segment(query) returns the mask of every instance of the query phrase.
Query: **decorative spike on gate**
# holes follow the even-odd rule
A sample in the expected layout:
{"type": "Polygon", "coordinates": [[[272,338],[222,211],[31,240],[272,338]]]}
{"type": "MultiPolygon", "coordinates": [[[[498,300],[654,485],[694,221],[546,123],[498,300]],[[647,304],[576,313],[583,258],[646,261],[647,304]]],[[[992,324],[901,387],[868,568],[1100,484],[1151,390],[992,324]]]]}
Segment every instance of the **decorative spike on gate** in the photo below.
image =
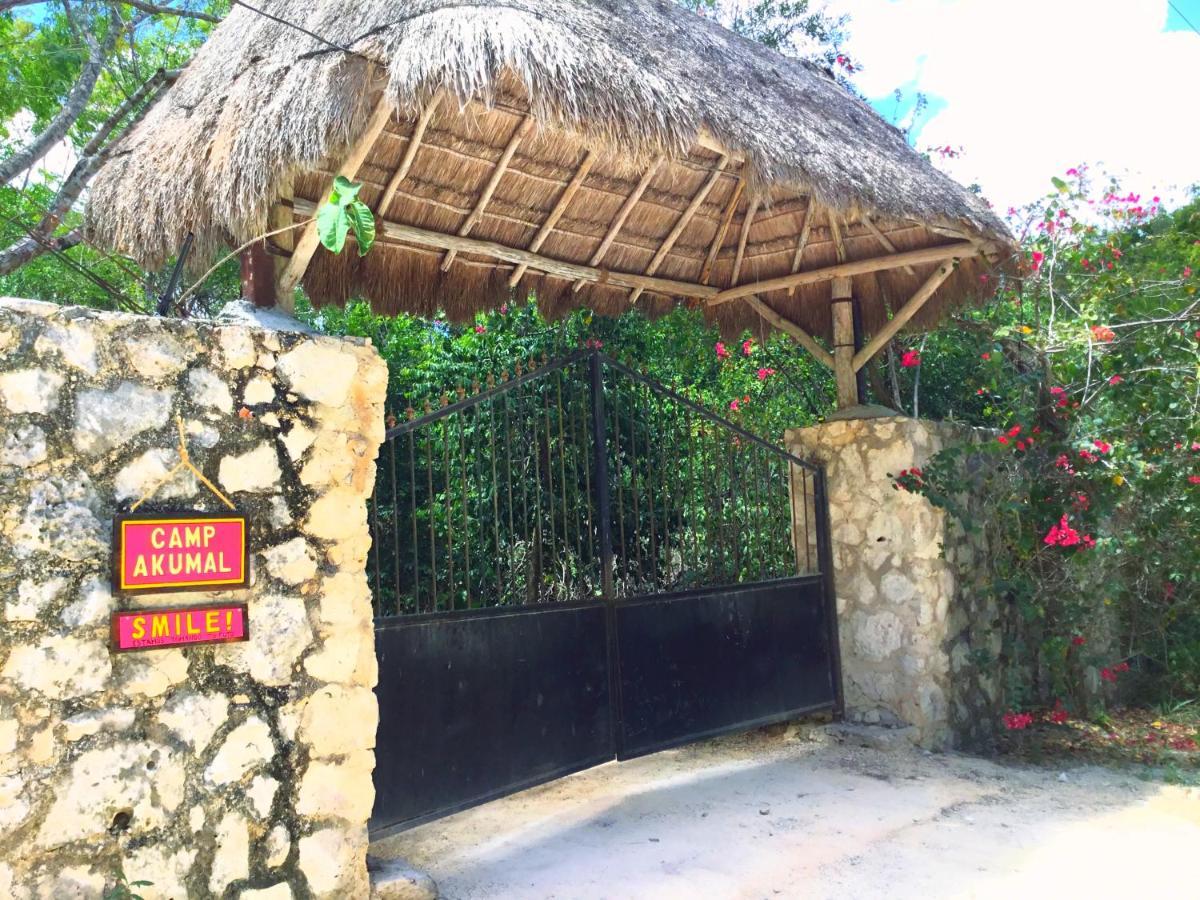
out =
{"type": "Polygon", "coordinates": [[[407,406],[405,411],[406,419],[409,421],[413,420],[416,416],[416,413],[411,404],[407,406]]]}
{"type": "Polygon", "coordinates": [[[515,373],[519,378],[523,373],[522,362],[519,358],[515,364],[515,373]]]}
{"type": "Polygon", "coordinates": [[[496,379],[494,373],[489,372],[486,377],[486,384],[489,389],[494,388],[496,384],[496,379]]]}
{"type": "Polygon", "coordinates": [[[426,398],[424,401],[423,408],[425,414],[428,414],[432,412],[432,405],[430,399],[426,398]]]}
{"type": "Polygon", "coordinates": [[[478,379],[474,379],[472,383],[471,390],[472,394],[475,395],[479,394],[481,390],[481,384],[478,379]]]}
{"type": "Polygon", "coordinates": [[[504,383],[510,380],[510,375],[506,367],[501,371],[500,378],[501,383],[504,383]]]}
{"type": "Polygon", "coordinates": [[[447,407],[450,403],[450,398],[448,393],[444,392],[439,396],[439,401],[440,407],[447,407]]]}
{"type": "Polygon", "coordinates": [[[464,399],[468,390],[462,385],[458,385],[455,389],[457,396],[460,401],[464,399]]]}

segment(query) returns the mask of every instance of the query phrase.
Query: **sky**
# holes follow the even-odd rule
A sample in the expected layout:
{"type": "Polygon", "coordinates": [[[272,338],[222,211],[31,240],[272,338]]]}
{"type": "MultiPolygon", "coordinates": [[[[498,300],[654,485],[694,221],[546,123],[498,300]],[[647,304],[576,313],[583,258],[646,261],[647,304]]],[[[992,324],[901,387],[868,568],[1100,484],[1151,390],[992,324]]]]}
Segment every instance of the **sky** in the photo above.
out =
{"type": "Polygon", "coordinates": [[[849,14],[849,40],[843,47],[862,68],[851,79],[888,121],[907,125],[917,92],[925,93],[930,105],[914,125],[912,142],[919,149],[949,146],[963,151],[958,158],[935,158],[936,164],[964,184],[978,183],[999,212],[1029,202],[1050,191],[1050,178],[1082,162],[1117,174],[1131,191],[1181,201],[1189,185],[1200,182],[1200,122],[1195,95],[1200,84],[1200,37],[1183,19],[1200,29],[1200,0],[1173,0],[1177,12],[1164,0],[827,0],[829,12],[849,14]],[[898,87],[905,98],[898,104],[893,93],[898,87]]]}

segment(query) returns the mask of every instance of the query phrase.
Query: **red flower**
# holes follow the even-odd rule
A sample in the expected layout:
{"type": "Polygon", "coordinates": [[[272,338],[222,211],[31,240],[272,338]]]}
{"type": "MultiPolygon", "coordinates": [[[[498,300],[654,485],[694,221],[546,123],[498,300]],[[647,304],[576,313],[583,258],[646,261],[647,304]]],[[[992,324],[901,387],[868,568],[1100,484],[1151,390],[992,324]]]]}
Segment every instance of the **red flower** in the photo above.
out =
{"type": "Polygon", "coordinates": [[[982,353],[980,358],[985,361],[991,360],[990,359],[990,354],[989,352],[986,352],[982,353]]]}
{"type": "Polygon", "coordinates": [[[1102,453],[1109,453],[1112,449],[1112,445],[1102,439],[1098,439],[1093,442],[1095,447],[1102,453]]]}
{"type": "Polygon", "coordinates": [[[715,349],[718,359],[726,359],[730,357],[730,355],[722,341],[718,341],[715,345],[715,349]]]}
{"type": "Polygon", "coordinates": [[[1188,479],[1189,483],[1195,485],[1200,485],[1200,475],[1191,475],[1188,479]]]}
{"type": "Polygon", "coordinates": [[[757,372],[757,376],[760,381],[765,381],[770,376],[775,374],[777,372],[772,368],[760,368],[757,372]]]}
{"type": "Polygon", "coordinates": [[[1018,451],[1025,451],[1027,447],[1025,440],[1018,440],[1015,446],[1018,451]]]}
{"type": "Polygon", "coordinates": [[[1006,435],[1002,435],[997,437],[998,442],[1003,445],[1007,445],[1010,441],[1006,435]]]}
{"type": "Polygon", "coordinates": [[[481,324],[477,324],[474,328],[475,333],[480,334],[484,334],[487,330],[486,326],[481,324]]]}
{"type": "Polygon", "coordinates": [[[1072,645],[1077,646],[1083,646],[1086,642],[1085,638],[1080,635],[1074,635],[1071,640],[1072,645]]]}
{"type": "Polygon", "coordinates": [[[739,400],[735,399],[730,402],[729,406],[730,410],[735,412],[739,411],[740,405],[739,400]]]}
{"type": "Polygon", "coordinates": [[[1191,276],[1192,272],[1190,266],[1185,266],[1181,273],[1181,278],[1187,278],[1191,276]]]}
{"type": "Polygon", "coordinates": [[[1116,338],[1115,332],[1109,327],[1101,325],[1096,325],[1091,327],[1091,331],[1093,338],[1096,342],[1103,343],[1110,342],[1116,338]]]}
{"type": "Polygon", "coordinates": [[[1031,261],[1032,271],[1037,274],[1044,260],[1044,254],[1039,251],[1033,251],[1031,254],[1031,261]]]}
{"type": "Polygon", "coordinates": [[[1068,524],[1068,515],[1064,513],[1059,522],[1051,527],[1043,540],[1046,545],[1068,547],[1080,544],[1081,538],[1078,532],[1068,524]]]}
{"type": "Polygon", "coordinates": [[[1071,465],[1068,456],[1065,454],[1060,454],[1056,460],[1055,465],[1059,468],[1070,471],[1071,469],[1071,465]]]}
{"type": "Polygon", "coordinates": [[[1116,683],[1117,677],[1115,673],[1110,669],[1106,667],[1101,669],[1100,675],[1103,680],[1113,683],[1116,683]]]}
{"type": "Polygon", "coordinates": [[[916,350],[909,350],[904,352],[901,358],[901,366],[906,368],[918,366],[921,362],[920,355],[916,350]]]}
{"type": "Polygon", "coordinates": [[[1008,437],[1015,437],[1020,434],[1023,427],[1019,424],[1012,426],[1007,432],[1008,437]]]}
{"type": "Polygon", "coordinates": [[[1022,730],[1033,724],[1033,718],[1031,714],[1027,713],[1015,713],[1011,711],[1003,715],[1003,722],[1007,730],[1022,730]]]}
{"type": "Polygon", "coordinates": [[[1048,719],[1055,724],[1065,724],[1070,718],[1069,714],[1062,704],[1061,700],[1057,700],[1054,709],[1049,712],[1048,719]]]}
{"type": "Polygon", "coordinates": [[[744,355],[748,356],[751,354],[753,347],[753,339],[746,339],[742,344],[742,351],[744,355]]]}
{"type": "Polygon", "coordinates": [[[1113,375],[1108,379],[1108,383],[1114,386],[1120,384],[1123,380],[1122,376],[1118,375],[1113,375]]]}

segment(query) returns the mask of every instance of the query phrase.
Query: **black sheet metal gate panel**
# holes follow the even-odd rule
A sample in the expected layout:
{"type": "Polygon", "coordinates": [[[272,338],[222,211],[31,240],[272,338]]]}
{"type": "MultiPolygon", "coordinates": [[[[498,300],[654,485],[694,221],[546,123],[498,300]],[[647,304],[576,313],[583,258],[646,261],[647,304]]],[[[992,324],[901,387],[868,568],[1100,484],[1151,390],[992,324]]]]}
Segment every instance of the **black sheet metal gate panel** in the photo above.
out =
{"type": "Polygon", "coordinates": [[[389,429],[370,511],[373,546],[368,564],[375,598],[380,710],[371,832],[380,836],[595,765],[840,705],[840,691],[823,472],[595,349],[527,365],[406,412],[408,420],[389,429]]]}

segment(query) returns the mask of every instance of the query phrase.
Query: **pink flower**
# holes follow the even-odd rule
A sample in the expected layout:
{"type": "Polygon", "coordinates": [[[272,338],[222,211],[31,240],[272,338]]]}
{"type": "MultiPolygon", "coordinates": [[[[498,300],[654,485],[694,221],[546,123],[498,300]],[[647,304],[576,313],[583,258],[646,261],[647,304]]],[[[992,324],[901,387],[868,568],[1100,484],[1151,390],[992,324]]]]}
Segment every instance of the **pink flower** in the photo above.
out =
{"type": "Polygon", "coordinates": [[[1085,645],[1086,641],[1084,637],[1079,635],[1074,635],[1071,640],[1072,645],[1076,646],[1080,646],[1085,645]]]}
{"type": "Polygon", "coordinates": [[[1191,475],[1188,479],[1189,483],[1195,485],[1200,485],[1200,475],[1191,475]]]}
{"type": "Polygon", "coordinates": [[[474,328],[475,333],[480,334],[484,334],[487,330],[486,326],[481,324],[477,324],[474,328]]]}
{"type": "Polygon", "coordinates": [[[1187,278],[1191,276],[1192,270],[1190,266],[1185,266],[1181,273],[1181,278],[1187,278]]]}
{"type": "Polygon", "coordinates": [[[740,403],[738,399],[735,399],[730,402],[729,406],[730,410],[735,412],[739,411],[740,407],[740,403]]]}
{"type": "Polygon", "coordinates": [[[507,314],[509,310],[508,304],[502,304],[499,309],[500,314],[507,314]]]}
{"type": "Polygon", "coordinates": [[[1101,439],[1096,439],[1093,443],[1096,448],[1102,453],[1109,453],[1112,449],[1112,445],[1101,439]]]}
{"type": "Polygon", "coordinates": [[[1033,718],[1031,714],[1027,713],[1020,713],[1008,712],[1003,717],[1003,722],[1007,730],[1022,730],[1033,724],[1033,718]]]}
{"type": "Polygon", "coordinates": [[[1046,545],[1068,547],[1080,544],[1081,538],[1078,532],[1068,524],[1068,514],[1063,514],[1059,523],[1053,525],[1043,539],[1046,545]]]}
{"type": "Polygon", "coordinates": [[[743,355],[749,356],[751,354],[753,347],[753,340],[747,338],[742,345],[742,349],[743,355]]]}
{"type": "Polygon", "coordinates": [[[1108,383],[1114,386],[1120,384],[1123,380],[1122,376],[1118,375],[1113,375],[1108,379],[1108,383]]]}
{"type": "Polygon", "coordinates": [[[1044,254],[1039,251],[1033,251],[1031,254],[1031,266],[1034,273],[1038,272],[1044,260],[1044,254]]]}
{"type": "Polygon", "coordinates": [[[901,358],[901,366],[907,368],[919,366],[921,361],[920,354],[914,350],[909,350],[904,352],[901,358]]]}
{"type": "Polygon", "coordinates": [[[726,359],[730,357],[730,355],[723,342],[719,341],[715,345],[715,351],[718,359],[726,359]]]}
{"type": "Polygon", "coordinates": [[[759,368],[757,372],[757,376],[760,381],[765,381],[769,376],[774,375],[776,371],[772,368],[759,368]]]}

